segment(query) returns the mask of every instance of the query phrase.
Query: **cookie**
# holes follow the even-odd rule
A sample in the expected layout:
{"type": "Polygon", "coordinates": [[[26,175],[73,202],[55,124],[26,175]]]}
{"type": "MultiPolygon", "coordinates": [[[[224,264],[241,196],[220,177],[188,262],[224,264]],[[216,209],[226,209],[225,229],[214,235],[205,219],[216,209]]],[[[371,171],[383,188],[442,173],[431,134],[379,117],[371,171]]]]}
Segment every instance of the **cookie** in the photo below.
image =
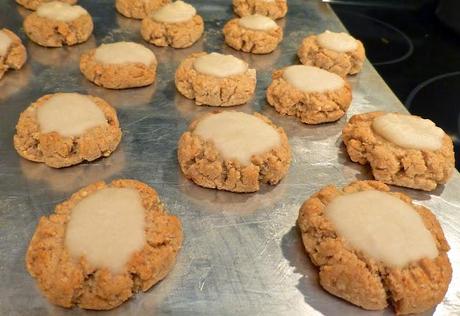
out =
{"type": "Polygon", "coordinates": [[[226,44],[235,49],[245,52],[256,54],[268,54],[275,50],[278,45],[282,40],[283,36],[283,31],[273,20],[265,16],[257,14],[253,15],[250,15],[240,18],[230,20],[224,27],[223,32],[226,44]]]}
{"type": "Polygon", "coordinates": [[[147,17],[154,11],[167,4],[171,2],[171,0],[116,0],[115,3],[116,10],[125,17],[137,19],[143,19],[147,17]]]}
{"type": "Polygon", "coordinates": [[[153,52],[142,45],[131,42],[115,42],[117,43],[104,44],[81,55],[80,64],[80,70],[88,80],[99,86],[111,89],[121,89],[146,86],[151,84],[155,81],[156,75],[157,61],[153,52]]]}
{"type": "Polygon", "coordinates": [[[108,157],[117,147],[121,139],[122,134],[115,109],[106,102],[98,97],[82,95],[75,93],[58,93],[43,96],[33,103],[22,113],[16,126],[16,133],[14,137],[14,146],[19,155],[26,159],[37,162],[42,162],[51,167],[60,168],[77,164],[83,161],[92,161],[102,157],[108,157]]]}
{"type": "Polygon", "coordinates": [[[287,0],[233,0],[233,9],[236,14],[241,17],[254,14],[258,14],[262,15],[267,16],[273,19],[278,19],[282,18],[286,15],[288,8],[287,4],[287,0]]]}
{"type": "Polygon", "coordinates": [[[314,66],[333,72],[343,77],[356,74],[360,72],[365,58],[365,50],[362,42],[345,33],[338,33],[326,31],[318,35],[312,35],[304,38],[298,50],[298,56],[302,64],[314,66]]]}
{"type": "Polygon", "coordinates": [[[317,124],[336,121],[344,115],[351,104],[352,96],[352,92],[350,84],[344,79],[337,75],[316,67],[299,65],[294,65],[275,71],[272,76],[272,82],[268,88],[266,94],[268,102],[273,107],[280,113],[284,115],[290,115],[298,117],[303,123],[312,124],[317,124]]]}
{"type": "Polygon", "coordinates": [[[372,310],[381,310],[392,304],[397,314],[417,313],[429,310],[441,302],[448,288],[452,275],[452,269],[447,254],[449,247],[439,223],[433,213],[425,207],[413,204],[410,197],[402,193],[389,192],[389,187],[379,181],[356,181],[342,189],[331,186],[325,187],[304,202],[299,212],[298,223],[305,248],[313,264],[319,268],[319,281],[322,287],[330,293],[365,309],[372,310]]]}
{"type": "Polygon", "coordinates": [[[120,179],[108,184],[101,182],[94,183],[78,191],[67,200],[56,206],[55,213],[47,217],[42,217],[30,242],[26,257],[27,270],[36,280],[39,288],[51,303],[68,308],[77,306],[85,309],[106,310],[117,307],[136,293],[141,291],[145,292],[165,277],[175,264],[176,257],[182,243],[182,229],[180,220],[176,217],[168,214],[154,189],[145,184],[135,180],[120,179]]]}
{"type": "Polygon", "coordinates": [[[26,61],[27,57],[27,52],[20,38],[10,30],[4,28],[0,30],[0,80],[9,69],[18,70],[22,68],[26,61]]]}
{"type": "Polygon", "coordinates": [[[390,184],[428,191],[434,190],[438,185],[446,182],[454,170],[455,160],[452,139],[431,121],[415,116],[395,113],[371,112],[353,116],[343,129],[342,137],[348,153],[352,161],[357,162],[363,165],[369,164],[375,179],[390,184]]]}
{"type": "Polygon", "coordinates": [[[170,46],[174,48],[185,48],[194,44],[202,35],[204,31],[204,22],[201,16],[197,14],[196,9],[191,5],[179,0],[166,5],[155,11],[149,16],[142,21],[141,30],[142,37],[148,42],[158,46],[170,46]]]}
{"type": "MultiPolygon", "coordinates": [[[[36,10],[38,6],[42,4],[43,3],[54,1],[56,0],[16,0],[17,3],[26,8],[30,10],[36,10]]],[[[77,0],[58,0],[58,1],[67,3],[72,5],[77,3],[77,0]]]]}
{"type": "Polygon", "coordinates": [[[37,11],[27,16],[24,20],[24,30],[28,37],[34,42],[42,46],[49,47],[60,47],[64,45],[75,45],[87,41],[91,35],[93,30],[93,22],[91,17],[85,9],[79,6],[57,1],[53,1],[44,3],[38,6],[37,11]]]}
{"type": "Polygon", "coordinates": [[[252,115],[234,111],[210,113],[194,121],[180,138],[178,146],[178,158],[180,167],[186,178],[203,187],[236,192],[253,192],[258,191],[261,183],[275,185],[285,176],[289,168],[291,160],[291,151],[286,134],[282,128],[275,125],[263,115],[256,113],[252,115]]]}
{"type": "Polygon", "coordinates": [[[193,54],[182,61],[175,73],[175,82],[177,90],[188,99],[194,100],[196,104],[200,105],[221,106],[231,106],[243,104],[249,101],[254,94],[257,80],[256,77],[256,70],[249,68],[247,63],[231,55],[224,55],[217,53],[209,53],[202,52],[193,54]]]}

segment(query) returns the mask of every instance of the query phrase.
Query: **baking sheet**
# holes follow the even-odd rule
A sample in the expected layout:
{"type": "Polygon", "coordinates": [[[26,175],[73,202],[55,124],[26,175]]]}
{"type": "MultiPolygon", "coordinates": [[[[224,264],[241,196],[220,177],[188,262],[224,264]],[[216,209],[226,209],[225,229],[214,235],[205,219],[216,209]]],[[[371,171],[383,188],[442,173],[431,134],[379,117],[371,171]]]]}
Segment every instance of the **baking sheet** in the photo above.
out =
{"type": "MultiPolygon", "coordinates": [[[[70,311],[50,305],[40,293],[23,265],[26,248],[40,216],[51,214],[55,205],[80,188],[95,181],[119,178],[134,178],[155,186],[170,212],[182,218],[185,240],[175,267],[168,277],[145,294],[141,294],[113,311],[100,313],[106,315],[195,315],[391,315],[392,311],[367,312],[328,294],[318,286],[317,273],[303,249],[295,223],[301,203],[313,193],[326,184],[344,185],[353,180],[371,178],[368,169],[349,162],[340,140],[340,132],[348,117],[356,113],[377,110],[406,111],[368,62],[360,75],[352,78],[353,102],[349,113],[337,123],[318,126],[307,126],[290,117],[282,117],[266,104],[264,96],[273,69],[297,62],[295,52],[303,37],[327,29],[339,32],[343,27],[328,5],[316,1],[290,0],[289,16],[279,22],[284,28],[285,38],[280,48],[270,55],[256,56],[237,52],[225,46],[220,31],[232,14],[230,0],[192,1],[206,22],[205,36],[191,48],[180,50],[154,47],[143,42],[139,33],[140,22],[124,18],[116,13],[111,0],[79,1],[93,16],[95,24],[94,34],[87,43],[75,47],[55,49],[42,48],[27,40],[21,26],[23,16],[30,13],[10,0],[0,0],[0,25],[19,33],[28,50],[29,59],[22,71],[10,71],[0,82],[0,315],[71,315],[96,314],[76,309],[70,311]],[[257,69],[258,82],[257,95],[249,104],[232,108],[244,112],[260,111],[286,130],[293,150],[293,161],[288,175],[277,187],[264,186],[258,194],[239,194],[203,189],[184,179],[179,170],[176,158],[176,142],[192,119],[215,108],[199,107],[180,96],[175,90],[173,75],[178,64],[187,55],[201,50],[231,53],[247,61],[257,69]],[[109,158],[61,170],[57,170],[21,159],[13,149],[12,138],[19,113],[40,96],[60,91],[72,91],[91,94],[104,98],[116,107],[124,134],[120,148],[109,158]],[[156,86],[124,91],[111,91],[96,87],[84,79],[78,69],[79,54],[100,44],[121,40],[129,40],[144,43],[154,51],[160,63],[156,86]]],[[[426,315],[460,315],[460,178],[456,171],[448,184],[431,193],[400,189],[436,213],[452,249],[449,254],[454,270],[452,282],[443,303],[426,315]]]]}

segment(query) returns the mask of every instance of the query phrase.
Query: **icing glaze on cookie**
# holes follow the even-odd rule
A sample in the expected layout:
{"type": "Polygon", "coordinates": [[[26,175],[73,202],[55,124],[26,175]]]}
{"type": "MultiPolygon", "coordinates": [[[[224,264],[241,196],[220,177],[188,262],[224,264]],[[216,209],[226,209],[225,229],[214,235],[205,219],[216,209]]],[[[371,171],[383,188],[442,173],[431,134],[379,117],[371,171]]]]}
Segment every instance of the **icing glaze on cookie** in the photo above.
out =
{"type": "Polygon", "coordinates": [[[130,188],[106,188],[95,192],[81,200],[72,210],[66,231],[65,240],[65,245],[72,257],[78,260],[82,257],[86,258],[91,265],[97,268],[108,268],[115,273],[122,272],[124,267],[134,253],[141,250],[145,244],[145,212],[139,192],[130,188]]]}
{"type": "Polygon", "coordinates": [[[212,76],[219,77],[226,77],[241,74],[246,72],[249,66],[243,61],[231,55],[225,55],[217,53],[211,53],[206,55],[199,57],[195,60],[193,65],[196,70],[201,73],[212,76]]]}
{"type": "Polygon", "coordinates": [[[257,14],[253,14],[255,15],[250,15],[243,17],[242,18],[238,20],[239,25],[245,28],[258,31],[266,31],[274,29],[278,27],[278,25],[271,19],[265,16],[257,14]]]}
{"type": "Polygon", "coordinates": [[[346,52],[355,50],[357,47],[357,41],[353,37],[346,33],[342,32],[339,33],[327,31],[323,32],[317,36],[317,41],[320,46],[324,48],[339,52],[346,52]]]}
{"type": "Polygon", "coordinates": [[[1,30],[0,31],[0,56],[5,56],[12,42],[12,40],[6,33],[1,30]]]}
{"type": "Polygon", "coordinates": [[[341,77],[335,74],[319,68],[311,66],[297,65],[285,67],[283,74],[283,78],[290,84],[296,88],[304,92],[323,92],[335,90],[342,88],[345,82],[341,77]]]}
{"type": "Polygon", "coordinates": [[[40,106],[37,110],[37,119],[42,133],[56,132],[65,137],[79,136],[89,129],[98,126],[103,126],[108,124],[105,116],[101,109],[87,96],[74,93],[62,93],[53,96],[40,106]]]}
{"type": "Polygon", "coordinates": [[[41,17],[59,21],[68,22],[72,21],[78,18],[83,15],[89,13],[85,9],[80,6],[76,5],[71,5],[67,3],[56,1],[44,3],[37,8],[36,14],[41,17]]]}
{"type": "Polygon", "coordinates": [[[255,116],[240,112],[229,111],[211,115],[209,115],[198,123],[193,133],[208,141],[212,141],[215,146],[223,158],[229,160],[233,159],[237,160],[244,165],[250,165],[252,155],[263,154],[280,145],[281,141],[280,135],[275,128],[255,116]]]}
{"type": "Polygon", "coordinates": [[[176,23],[185,22],[191,20],[196,14],[196,10],[193,6],[180,0],[166,5],[157,10],[151,15],[152,19],[159,22],[168,23],[176,23]]]}
{"type": "Polygon", "coordinates": [[[391,113],[389,113],[376,117],[373,122],[372,126],[375,132],[389,141],[401,147],[409,149],[430,150],[437,150],[441,148],[443,138],[445,134],[443,130],[435,125],[435,123],[430,120],[414,116],[391,113]]]}
{"type": "Polygon", "coordinates": [[[424,224],[422,219],[413,207],[396,197],[384,192],[373,190],[368,190],[335,197],[325,209],[325,214],[332,223],[340,237],[344,238],[346,244],[363,253],[390,266],[401,268],[412,262],[425,258],[433,259],[439,254],[433,237],[424,224]]]}
{"type": "Polygon", "coordinates": [[[95,57],[96,61],[106,64],[116,64],[139,63],[144,64],[148,66],[157,60],[156,59],[154,53],[150,50],[142,45],[132,42],[115,42],[117,43],[103,44],[97,48],[95,53],[95,57]]]}

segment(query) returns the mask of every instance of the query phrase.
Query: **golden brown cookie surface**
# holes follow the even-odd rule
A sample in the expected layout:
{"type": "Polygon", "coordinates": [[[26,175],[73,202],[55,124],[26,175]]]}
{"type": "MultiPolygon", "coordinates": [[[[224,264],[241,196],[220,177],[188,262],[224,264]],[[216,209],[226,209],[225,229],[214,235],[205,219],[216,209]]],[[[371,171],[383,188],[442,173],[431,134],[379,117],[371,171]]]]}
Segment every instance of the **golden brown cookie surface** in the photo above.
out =
{"type": "Polygon", "coordinates": [[[97,97],[91,96],[87,96],[92,103],[102,112],[106,122],[102,125],[94,125],[78,135],[74,136],[64,136],[55,131],[49,131],[43,132],[38,119],[38,111],[42,107],[54,97],[66,95],[62,93],[57,93],[43,96],[33,103],[22,113],[16,126],[16,133],[14,136],[14,146],[19,155],[26,159],[37,162],[42,162],[51,167],[58,168],[65,167],[77,164],[83,161],[92,161],[101,157],[107,157],[115,150],[120,142],[122,134],[115,109],[105,101],[97,97]]]}
{"type": "Polygon", "coordinates": [[[108,184],[101,182],[97,182],[82,189],[74,194],[66,201],[56,206],[55,213],[48,217],[42,217],[39,222],[28,248],[26,259],[27,270],[36,280],[40,289],[47,298],[54,304],[68,308],[76,306],[88,309],[105,310],[117,307],[136,293],[141,291],[145,292],[165,277],[172,268],[182,243],[182,230],[180,221],[177,217],[168,215],[155,190],[147,185],[135,180],[120,179],[108,184]],[[110,269],[102,267],[95,267],[83,256],[77,259],[71,256],[65,244],[67,226],[71,218],[73,209],[81,202],[95,194],[107,188],[128,189],[137,191],[141,199],[142,205],[145,210],[144,214],[145,226],[145,244],[142,248],[131,255],[121,272],[113,273],[110,269]]]}
{"type": "MultiPolygon", "coordinates": [[[[235,49],[255,54],[268,54],[275,50],[278,45],[282,40],[283,36],[283,30],[274,22],[266,27],[257,28],[258,24],[253,22],[252,17],[259,20],[270,19],[264,16],[251,15],[243,18],[230,20],[224,27],[223,32],[226,44],[235,49]],[[245,26],[245,21],[249,19],[248,26],[245,26]]],[[[258,23],[263,26],[269,24],[265,20],[258,23]]]]}
{"type": "MultiPolygon", "coordinates": [[[[256,70],[248,68],[246,62],[245,64],[247,69],[241,73],[236,72],[227,76],[220,76],[210,75],[196,70],[195,64],[200,58],[214,54],[217,58],[226,58],[230,55],[225,55],[213,53],[209,54],[204,52],[192,54],[182,61],[175,73],[175,82],[177,90],[186,97],[195,101],[197,105],[226,106],[230,106],[243,104],[249,101],[252,97],[255,91],[257,79],[256,78],[256,70]]],[[[242,60],[232,60],[229,62],[239,62],[244,63],[242,60]]],[[[230,67],[228,68],[236,69],[236,67],[230,67]]]]}
{"type": "Polygon", "coordinates": [[[99,86],[111,89],[122,89],[146,86],[154,82],[156,77],[157,61],[153,52],[139,44],[130,42],[118,42],[101,46],[97,49],[93,49],[81,55],[80,62],[80,70],[88,80],[99,86]]]}
{"type": "MultiPolygon", "coordinates": [[[[38,6],[42,4],[43,3],[54,1],[57,1],[55,0],[16,0],[17,3],[26,8],[30,10],[36,10],[38,6]]],[[[57,0],[59,1],[71,4],[73,4],[77,3],[77,0],[57,0]]]]}
{"type": "Polygon", "coordinates": [[[423,221],[425,228],[430,232],[438,250],[438,256],[433,259],[423,258],[402,268],[391,267],[362,253],[351,247],[345,239],[338,235],[336,229],[325,213],[327,206],[336,198],[343,195],[372,190],[383,192],[389,192],[389,188],[383,183],[376,181],[357,181],[341,189],[331,186],[327,186],[305,201],[299,212],[298,224],[300,228],[304,245],[313,263],[319,267],[319,277],[321,286],[329,292],[365,309],[380,310],[391,304],[399,315],[426,311],[442,301],[451,279],[452,269],[447,254],[449,247],[436,217],[425,207],[413,204],[409,197],[401,193],[388,193],[414,208],[423,221]]]}
{"type": "Polygon", "coordinates": [[[85,42],[91,36],[93,29],[93,22],[91,17],[88,12],[79,6],[73,6],[62,2],[48,2],[40,5],[36,11],[26,17],[23,24],[24,30],[28,37],[34,42],[42,46],[49,47],[60,47],[65,45],[70,46],[85,42]],[[71,10],[71,14],[67,13],[71,10]]]}
{"type": "Polygon", "coordinates": [[[241,17],[254,14],[259,14],[267,16],[273,19],[278,19],[283,18],[286,14],[288,9],[287,0],[275,0],[271,1],[263,0],[233,0],[233,7],[234,11],[237,15],[241,17]]]}
{"type": "Polygon", "coordinates": [[[356,40],[357,48],[350,51],[337,51],[320,46],[318,42],[318,35],[312,35],[305,38],[302,42],[297,53],[302,64],[314,66],[324,69],[337,74],[343,77],[360,72],[365,58],[365,52],[364,47],[361,41],[356,40]]]}
{"type": "Polygon", "coordinates": [[[10,30],[4,28],[0,30],[0,80],[9,69],[18,70],[22,68],[25,63],[27,59],[27,52],[20,38],[10,30]]]}
{"type": "Polygon", "coordinates": [[[162,6],[171,2],[171,0],[115,0],[115,6],[118,12],[124,16],[130,18],[138,19],[142,19],[146,18],[150,14],[162,6]]]}
{"type": "Polygon", "coordinates": [[[438,184],[442,184],[446,182],[450,176],[454,168],[455,161],[452,141],[448,135],[444,135],[441,147],[437,150],[430,150],[410,149],[401,147],[387,140],[374,131],[372,126],[374,119],[385,114],[384,112],[371,112],[353,116],[344,128],[342,133],[342,137],[347,149],[347,151],[352,161],[362,164],[369,164],[376,179],[389,184],[430,191],[435,189],[438,184]]]}
{"type": "Polygon", "coordinates": [[[287,69],[299,68],[302,71],[304,66],[297,65],[288,67],[275,71],[272,76],[272,82],[268,88],[266,94],[268,103],[276,109],[279,113],[298,117],[303,123],[312,124],[317,124],[336,121],[344,115],[350,106],[352,98],[352,92],[350,84],[344,79],[341,84],[329,84],[331,78],[334,82],[338,82],[340,78],[332,73],[327,73],[322,70],[315,67],[307,68],[307,72],[313,71],[313,75],[319,73],[324,79],[324,86],[331,89],[323,89],[323,87],[315,84],[316,80],[311,75],[312,81],[312,89],[302,90],[301,87],[297,87],[287,80],[285,74],[287,69]]]}
{"type": "MultiPolygon", "coordinates": [[[[276,126],[263,115],[256,113],[254,115],[242,114],[260,120],[258,124],[263,124],[274,132],[278,140],[273,143],[268,143],[267,147],[255,154],[248,156],[248,152],[238,153],[230,152],[231,156],[240,158],[230,158],[225,152],[232,149],[225,146],[221,147],[212,140],[204,138],[198,134],[197,129],[205,119],[218,115],[228,115],[232,113],[241,113],[231,111],[208,114],[196,120],[190,125],[189,130],[180,137],[178,148],[178,158],[181,169],[185,176],[200,186],[235,192],[254,192],[259,190],[260,183],[277,184],[287,173],[291,160],[291,152],[287,137],[283,129],[276,126]]],[[[260,140],[265,141],[268,137],[260,138],[262,134],[251,132],[246,127],[240,128],[236,122],[230,125],[235,127],[235,138],[246,133],[252,134],[252,142],[260,140]]],[[[245,144],[244,140],[238,139],[239,148],[253,148],[257,146],[245,144]]],[[[232,128],[230,128],[224,136],[228,139],[232,138],[232,128]]],[[[236,143],[235,139],[229,143],[236,143]]]]}

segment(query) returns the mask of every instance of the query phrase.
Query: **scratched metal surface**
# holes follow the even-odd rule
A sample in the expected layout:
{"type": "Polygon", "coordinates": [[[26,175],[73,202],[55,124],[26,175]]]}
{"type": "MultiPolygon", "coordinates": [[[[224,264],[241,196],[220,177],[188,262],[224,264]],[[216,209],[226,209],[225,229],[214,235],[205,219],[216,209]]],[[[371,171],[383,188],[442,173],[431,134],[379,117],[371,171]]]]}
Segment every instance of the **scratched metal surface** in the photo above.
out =
{"type": "MultiPolygon", "coordinates": [[[[25,251],[39,217],[53,212],[53,207],[81,187],[98,180],[110,180],[116,178],[136,178],[155,187],[171,212],[182,219],[186,239],[176,265],[168,277],[145,294],[140,294],[120,307],[103,315],[163,315],[235,315],[389,315],[392,311],[366,312],[328,294],[319,287],[316,272],[303,250],[295,224],[301,202],[327,183],[343,185],[353,180],[370,178],[368,170],[348,161],[340,140],[340,132],[347,118],[336,123],[313,127],[300,124],[293,118],[279,116],[265,101],[264,92],[270,81],[270,70],[296,62],[295,51],[303,36],[326,29],[343,30],[342,26],[328,6],[315,1],[291,0],[289,16],[281,22],[285,30],[285,38],[280,49],[267,56],[252,56],[235,52],[224,45],[220,30],[232,14],[229,1],[191,1],[206,20],[205,37],[191,48],[183,50],[151,47],[160,63],[156,86],[126,91],[110,91],[96,87],[84,79],[78,69],[78,57],[81,52],[101,43],[123,40],[143,42],[139,34],[139,23],[116,14],[111,0],[79,1],[92,14],[96,26],[94,35],[87,43],[73,48],[49,49],[38,47],[25,38],[21,25],[22,16],[29,13],[10,0],[0,0],[0,25],[18,32],[26,44],[30,57],[24,70],[8,73],[0,83],[0,315],[62,315],[94,313],[77,310],[68,311],[51,305],[41,296],[24,267],[25,251]],[[234,109],[247,112],[259,111],[284,128],[289,136],[293,152],[293,161],[288,176],[276,187],[264,187],[258,194],[236,194],[203,189],[186,180],[179,171],[176,160],[176,142],[192,118],[214,109],[194,105],[177,94],[173,81],[173,73],[180,60],[192,52],[202,50],[232,53],[248,61],[258,72],[257,96],[248,104],[234,109]],[[92,94],[106,99],[117,108],[124,134],[120,148],[109,158],[61,170],[56,170],[20,159],[13,149],[12,138],[19,113],[40,96],[59,91],[75,91],[92,94]]],[[[449,183],[431,194],[404,190],[418,202],[430,208],[437,214],[452,248],[449,254],[454,270],[453,280],[443,303],[427,314],[458,315],[460,310],[460,180],[456,171],[449,183]]],[[[403,107],[370,65],[366,63],[362,73],[351,79],[354,91],[353,103],[347,117],[357,113],[375,110],[405,111],[403,107]]]]}

